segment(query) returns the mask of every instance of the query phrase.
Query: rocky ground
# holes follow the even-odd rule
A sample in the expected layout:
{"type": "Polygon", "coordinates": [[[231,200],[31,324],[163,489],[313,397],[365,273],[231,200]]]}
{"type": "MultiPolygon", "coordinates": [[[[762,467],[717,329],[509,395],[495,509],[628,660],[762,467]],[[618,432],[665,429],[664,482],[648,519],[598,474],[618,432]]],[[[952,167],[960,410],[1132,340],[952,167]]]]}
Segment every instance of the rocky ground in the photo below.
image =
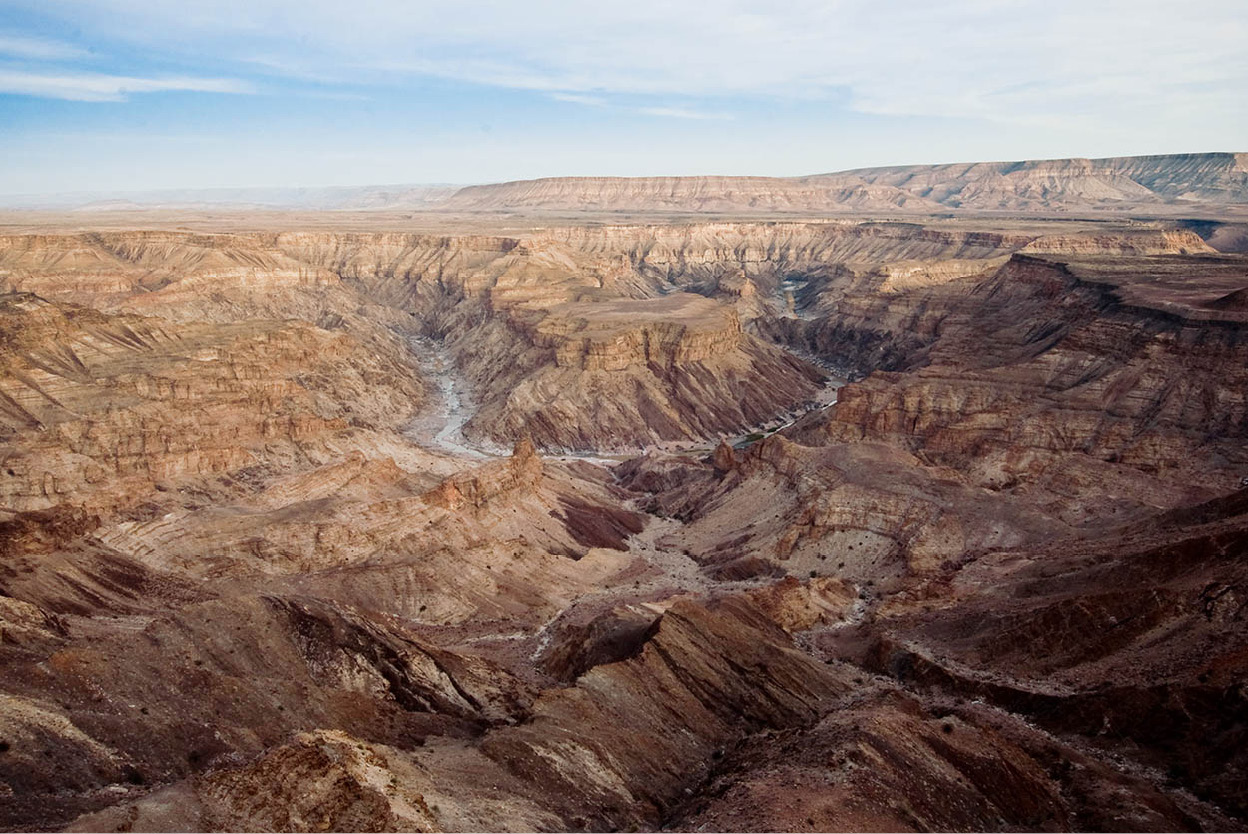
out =
{"type": "Polygon", "coordinates": [[[930,224],[844,221],[558,227],[519,234],[422,235],[393,232],[88,232],[0,237],[0,828],[26,830],[1241,830],[1248,826],[1245,727],[1248,669],[1248,261],[1177,223],[930,224]]]}

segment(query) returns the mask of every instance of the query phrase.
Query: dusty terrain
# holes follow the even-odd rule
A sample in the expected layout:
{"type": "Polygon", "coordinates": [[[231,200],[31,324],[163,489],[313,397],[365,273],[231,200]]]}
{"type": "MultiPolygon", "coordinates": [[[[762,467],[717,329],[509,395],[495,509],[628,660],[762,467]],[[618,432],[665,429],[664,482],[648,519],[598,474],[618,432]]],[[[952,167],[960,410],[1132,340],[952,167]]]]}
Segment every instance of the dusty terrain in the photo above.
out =
{"type": "MultiPolygon", "coordinates": [[[[481,216],[454,233],[455,217],[415,221],[274,215],[184,219],[21,218],[0,240],[0,827],[27,830],[1242,830],[1248,827],[1248,490],[1248,265],[1232,224],[1151,220],[837,219],[550,223],[481,216]]],[[[911,182],[917,174],[896,169],[876,183],[911,182]]]]}

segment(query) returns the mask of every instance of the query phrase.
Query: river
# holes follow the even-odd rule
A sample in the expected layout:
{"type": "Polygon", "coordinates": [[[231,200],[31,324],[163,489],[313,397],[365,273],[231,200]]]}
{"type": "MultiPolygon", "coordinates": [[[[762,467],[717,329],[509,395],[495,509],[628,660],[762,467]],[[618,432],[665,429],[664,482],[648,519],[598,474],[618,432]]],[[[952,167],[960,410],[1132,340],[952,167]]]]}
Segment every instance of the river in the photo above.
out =
{"type": "MultiPolygon", "coordinates": [[[[470,440],[463,435],[463,427],[478,407],[471,390],[457,372],[453,361],[443,343],[424,337],[410,338],[411,349],[418,359],[420,372],[433,388],[434,400],[405,430],[405,435],[419,445],[458,457],[481,460],[507,456],[511,450],[489,443],[470,440]]],[[[727,440],[736,448],[743,448],[792,425],[810,411],[825,409],[835,404],[838,390],[846,381],[832,375],[813,401],[774,418],[727,440]]],[[[610,466],[641,454],[644,450],[618,452],[548,453],[545,457],[569,461],[577,460],[610,466]]],[[[688,443],[658,443],[655,448],[672,453],[710,453],[718,439],[707,439],[688,443]]]]}

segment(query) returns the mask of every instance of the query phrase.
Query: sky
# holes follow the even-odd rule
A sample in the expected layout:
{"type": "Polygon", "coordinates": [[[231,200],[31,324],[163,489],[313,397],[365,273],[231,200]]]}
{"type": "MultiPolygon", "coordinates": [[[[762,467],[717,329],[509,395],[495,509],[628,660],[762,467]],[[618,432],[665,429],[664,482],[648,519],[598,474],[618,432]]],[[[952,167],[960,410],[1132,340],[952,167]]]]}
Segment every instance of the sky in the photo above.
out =
{"type": "Polygon", "coordinates": [[[1248,150],[1248,2],[1244,0],[954,0],[788,0],[777,2],[403,0],[0,0],[0,195],[194,188],[487,182],[547,176],[743,174],[789,176],[888,164],[1248,150]]]}

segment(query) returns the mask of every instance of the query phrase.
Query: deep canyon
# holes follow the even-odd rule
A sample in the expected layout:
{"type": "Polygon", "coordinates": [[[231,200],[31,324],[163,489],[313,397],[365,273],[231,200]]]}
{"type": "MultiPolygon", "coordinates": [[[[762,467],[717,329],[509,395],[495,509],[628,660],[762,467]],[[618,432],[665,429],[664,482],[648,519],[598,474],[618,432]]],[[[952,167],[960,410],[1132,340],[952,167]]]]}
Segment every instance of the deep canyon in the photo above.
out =
{"type": "Polygon", "coordinates": [[[0,247],[0,828],[30,830],[1245,830],[1248,819],[1248,244],[1236,209],[1248,193],[1242,154],[1213,156],[1214,180],[1190,159],[937,171],[882,169],[851,184],[875,212],[921,200],[926,216],[613,217],[615,211],[820,208],[771,185],[740,203],[740,183],[709,182],[623,188],[612,180],[482,186],[453,195],[437,230],[368,229],[368,216],[194,219],[59,220],[37,230],[10,221],[0,247]],[[1229,219],[1179,216],[1187,198],[1226,208],[1229,219]],[[941,214],[958,193],[958,207],[1019,210],[1018,216],[941,214]],[[540,213],[587,206],[606,212],[571,221],[540,213]],[[1137,215],[1158,193],[1167,210],[1137,215]],[[1086,200],[1132,207],[1099,214],[1086,200]]]}

